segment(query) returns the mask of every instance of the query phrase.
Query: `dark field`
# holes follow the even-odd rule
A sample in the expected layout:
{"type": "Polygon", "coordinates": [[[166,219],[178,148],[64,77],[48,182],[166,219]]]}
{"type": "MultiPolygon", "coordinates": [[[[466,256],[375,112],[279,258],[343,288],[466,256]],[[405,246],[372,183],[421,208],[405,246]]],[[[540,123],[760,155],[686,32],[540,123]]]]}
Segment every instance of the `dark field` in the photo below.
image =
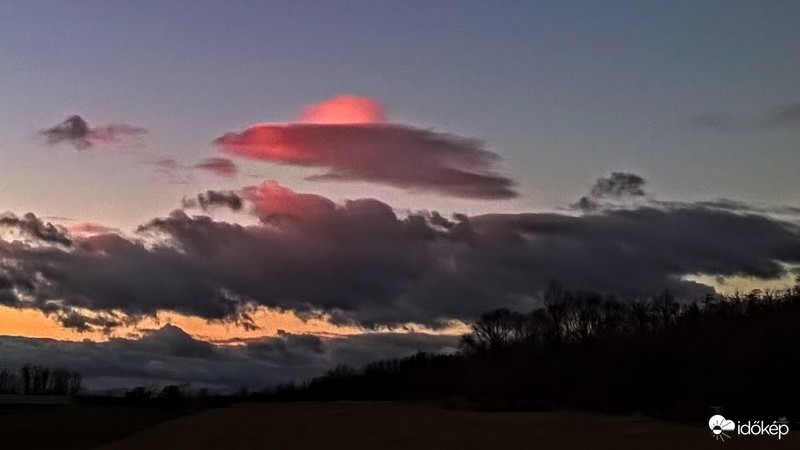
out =
{"type": "Polygon", "coordinates": [[[0,448],[19,450],[48,449],[70,450],[75,449],[90,449],[106,443],[113,442],[138,431],[164,421],[181,417],[182,412],[151,408],[111,406],[80,406],[76,405],[56,406],[42,406],[38,405],[20,406],[0,405],[0,435],[4,441],[0,448]]]}
{"type": "Polygon", "coordinates": [[[567,411],[496,413],[442,409],[438,404],[391,402],[332,402],[328,403],[264,403],[242,404],[188,414],[156,408],[83,406],[0,408],[0,431],[4,439],[3,449],[85,449],[100,448],[109,450],[142,449],[349,449],[562,449],[697,449],[714,448],[739,449],[800,448],[800,433],[793,431],[784,439],[735,436],[723,443],[714,440],[705,424],[695,426],[655,420],[638,415],[616,416],[567,411]]]}
{"type": "Polygon", "coordinates": [[[705,424],[694,426],[657,421],[640,416],[613,416],[564,411],[533,413],[493,413],[447,410],[432,404],[388,402],[363,403],[334,402],[330,403],[288,403],[246,404],[206,411],[156,425],[103,448],[108,450],[143,449],[422,449],[531,449],[567,448],[584,449],[694,449],[717,448],[735,449],[800,448],[800,434],[790,435],[779,442],[776,438],[759,438],[735,436],[723,443],[714,440],[705,424]]]}

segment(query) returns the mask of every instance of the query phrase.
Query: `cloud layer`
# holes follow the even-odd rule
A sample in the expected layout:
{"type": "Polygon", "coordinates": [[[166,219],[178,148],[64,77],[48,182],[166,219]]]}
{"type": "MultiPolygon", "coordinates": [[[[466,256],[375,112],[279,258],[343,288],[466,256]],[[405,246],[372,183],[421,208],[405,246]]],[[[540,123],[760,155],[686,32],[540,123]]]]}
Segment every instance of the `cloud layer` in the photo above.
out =
{"type": "Polygon", "coordinates": [[[517,196],[512,179],[497,174],[495,165],[501,160],[498,155],[485,149],[481,142],[452,135],[386,122],[382,107],[374,100],[356,97],[338,97],[308,108],[301,116],[301,122],[288,124],[266,123],[255,124],[243,131],[228,133],[216,139],[214,143],[229,153],[275,163],[324,168],[329,171],[309,177],[315,180],[338,181],[360,181],[386,185],[413,191],[427,191],[449,196],[482,199],[504,199],[517,196]]]}
{"type": "MultiPolygon", "coordinates": [[[[591,289],[622,295],[648,294],[669,288],[681,296],[695,298],[711,291],[710,287],[686,280],[685,275],[706,274],[774,279],[786,274],[785,264],[800,264],[800,228],[796,223],[775,219],[766,214],[720,208],[700,203],[643,203],[624,208],[600,208],[584,216],[550,213],[497,214],[447,219],[436,213],[422,211],[400,216],[387,204],[368,198],[337,204],[321,196],[296,193],[273,182],[242,190],[245,194],[204,194],[196,202],[234,207],[242,200],[241,208],[261,219],[261,223],[247,226],[179,212],[143,224],[134,238],[113,233],[76,236],[61,230],[41,234],[41,242],[0,241],[0,298],[7,306],[38,309],[54,315],[70,326],[106,327],[163,310],[248,325],[248,310],[254,305],[282,308],[301,315],[328,314],[336,323],[354,323],[366,326],[420,323],[436,326],[453,319],[469,320],[481,312],[495,307],[530,308],[537,304],[546,285],[555,278],[574,288],[591,289]]],[[[31,214],[24,223],[39,223],[31,214]]],[[[50,229],[44,222],[35,229],[50,229]]]]}
{"type": "Polygon", "coordinates": [[[0,336],[0,352],[3,356],[2,366],[13,370],[27,363],[41,364],[53,367],[64,367],[81,372],[88,389],[130,388],[137,385],[157,385],[176,384],[189,381],[196,387],[208,387],[231,392],[241,387],[255,389],[319,375],[338,364],[360,366],[377,359],[408,356],[420,351],[433,352],[451,352],[457,344],[457,337],[414,333],[373,333],[348,337],[322,338],[314,335],[281,333],[278,336],[242,342],[235,346],[217,346],[191,337],[178,327],[166,325],[159,329],[149,331],[140,339],[115,338],[107,342],[62,342],[50,340],[0,336]]]}

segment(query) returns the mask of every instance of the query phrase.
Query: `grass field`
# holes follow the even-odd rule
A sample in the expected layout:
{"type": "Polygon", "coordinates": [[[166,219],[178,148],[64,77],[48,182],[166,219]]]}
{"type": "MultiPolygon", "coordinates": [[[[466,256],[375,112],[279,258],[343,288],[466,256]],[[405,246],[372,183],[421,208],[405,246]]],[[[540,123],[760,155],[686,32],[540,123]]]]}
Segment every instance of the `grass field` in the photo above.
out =
{"type": "Polygon", "coordinates": [[[657,421],[640,416],[614,416],[565,411],[533,413],[493,413],[447,410],[431,404],[386,402],[366,403],[293,403],[245,404],[219,409],[210,410],[168,421],[134,434],[102,448],[106,450],[176,449],[349,449],[591,449],[743,449],[800,448],[800,432],[791,432],[779,442],[777,438],[734,436],[724,443],[715,441],[705,423],[694,426],[657,421]]]}
{"type": "Polygon", "coordinates": [[[181,411],[137,407],[58,405],[24,405],[20,406],[0,405],[0,449],[27,450],[52,449],[65,450],[83,450],[93,448],[99,445],[115,441],[145,428],[150,427],[166,420],[174,419],[183,415],[181,411]]]}

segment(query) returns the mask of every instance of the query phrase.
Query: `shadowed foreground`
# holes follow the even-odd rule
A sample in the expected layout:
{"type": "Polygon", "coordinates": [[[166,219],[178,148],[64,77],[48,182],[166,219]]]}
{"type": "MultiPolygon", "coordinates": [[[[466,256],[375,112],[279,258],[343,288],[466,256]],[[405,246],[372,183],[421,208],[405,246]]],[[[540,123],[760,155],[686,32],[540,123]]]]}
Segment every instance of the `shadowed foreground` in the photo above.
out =
{"type": "Polygon", "coordinates": [[[206,411],[156,425],[103,448],[108,450],[175,449],[349,449],[457,448],[462,449],[585,448],[602,449],[688,449],[719,448],[723,446],[727,449],[800,448],[800,433],[781,439],[734,436],[724,443],[716,442],[705,424],[690,426],[653,420],[639,416],[614,416],[562,411],[556,412],[537,412],[493,413],[447,410],[431,404],[390,402],[332,402],[328,403],[284,403],[248,404],[206,411]]]}
{"type": "Polygon", "coordinates": [[[27,450],[51,449],[68,450],[80,450],[92,448],[105,443],[113,442],[131,434],[164,421],[177,418],[187,411],[139,407],[99,406],[45,404],[39,397],[27,398],[29,405],[13,405],[0,403],[0,449],[27,450]]]}

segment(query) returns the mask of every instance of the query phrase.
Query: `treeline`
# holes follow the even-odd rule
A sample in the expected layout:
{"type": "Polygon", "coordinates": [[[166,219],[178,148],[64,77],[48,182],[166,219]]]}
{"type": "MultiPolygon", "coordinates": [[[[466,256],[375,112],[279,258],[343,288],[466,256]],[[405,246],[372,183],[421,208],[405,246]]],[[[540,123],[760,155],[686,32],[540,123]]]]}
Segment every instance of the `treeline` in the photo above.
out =
{"type": "Polygon", "coordinates": [[[76,395],[80,393],[82,385],[82,377],[80,373],[61,368],[50,368],[38,365],[25,364],[17,374],[6,369],[0,370],[0,394],[11,395],[76,395]]]}
{"type": "Polygon", "coordinates": [[[231,400],[241,399],[236,395],[225,395],[205,389],[193,389],[189,383],[173,384],[158,387],[154,386],[138,386],[128,389],[122,395],[97,393],[76,396],[73,400],[77,405],[97,407],[118,407],[141,408],[154,410],[169,411],[177,417],[181,415],[213,408],[227,407],[231,400]]]}
{"type": "Polygon", "coordinates": [[[668,292],[646,299],[621,299],[589,292],[574,292],[554,283],[546,292],[543,307],[524,313],[502,309],[484,313],[471,327],[471,332],[462,338],[461,350],[455,355],[416,355],[408,358],[376,362],[359,369],[339,367],[318,378],[299,384],[285,385],[265,393],[266,398],[283,400],[382,399],[448,399],[452,405],[490,409],[545,409],[569,407],[616,412],[647,411],[675,418],[705,418],[710,407],[721,407],[729,414],[744,417],[800,416],[800,316],[800,282],[797,287],[782,292],[754,291],[746,295],[707,297],[699,302],[680,303],[668,292]]]}

